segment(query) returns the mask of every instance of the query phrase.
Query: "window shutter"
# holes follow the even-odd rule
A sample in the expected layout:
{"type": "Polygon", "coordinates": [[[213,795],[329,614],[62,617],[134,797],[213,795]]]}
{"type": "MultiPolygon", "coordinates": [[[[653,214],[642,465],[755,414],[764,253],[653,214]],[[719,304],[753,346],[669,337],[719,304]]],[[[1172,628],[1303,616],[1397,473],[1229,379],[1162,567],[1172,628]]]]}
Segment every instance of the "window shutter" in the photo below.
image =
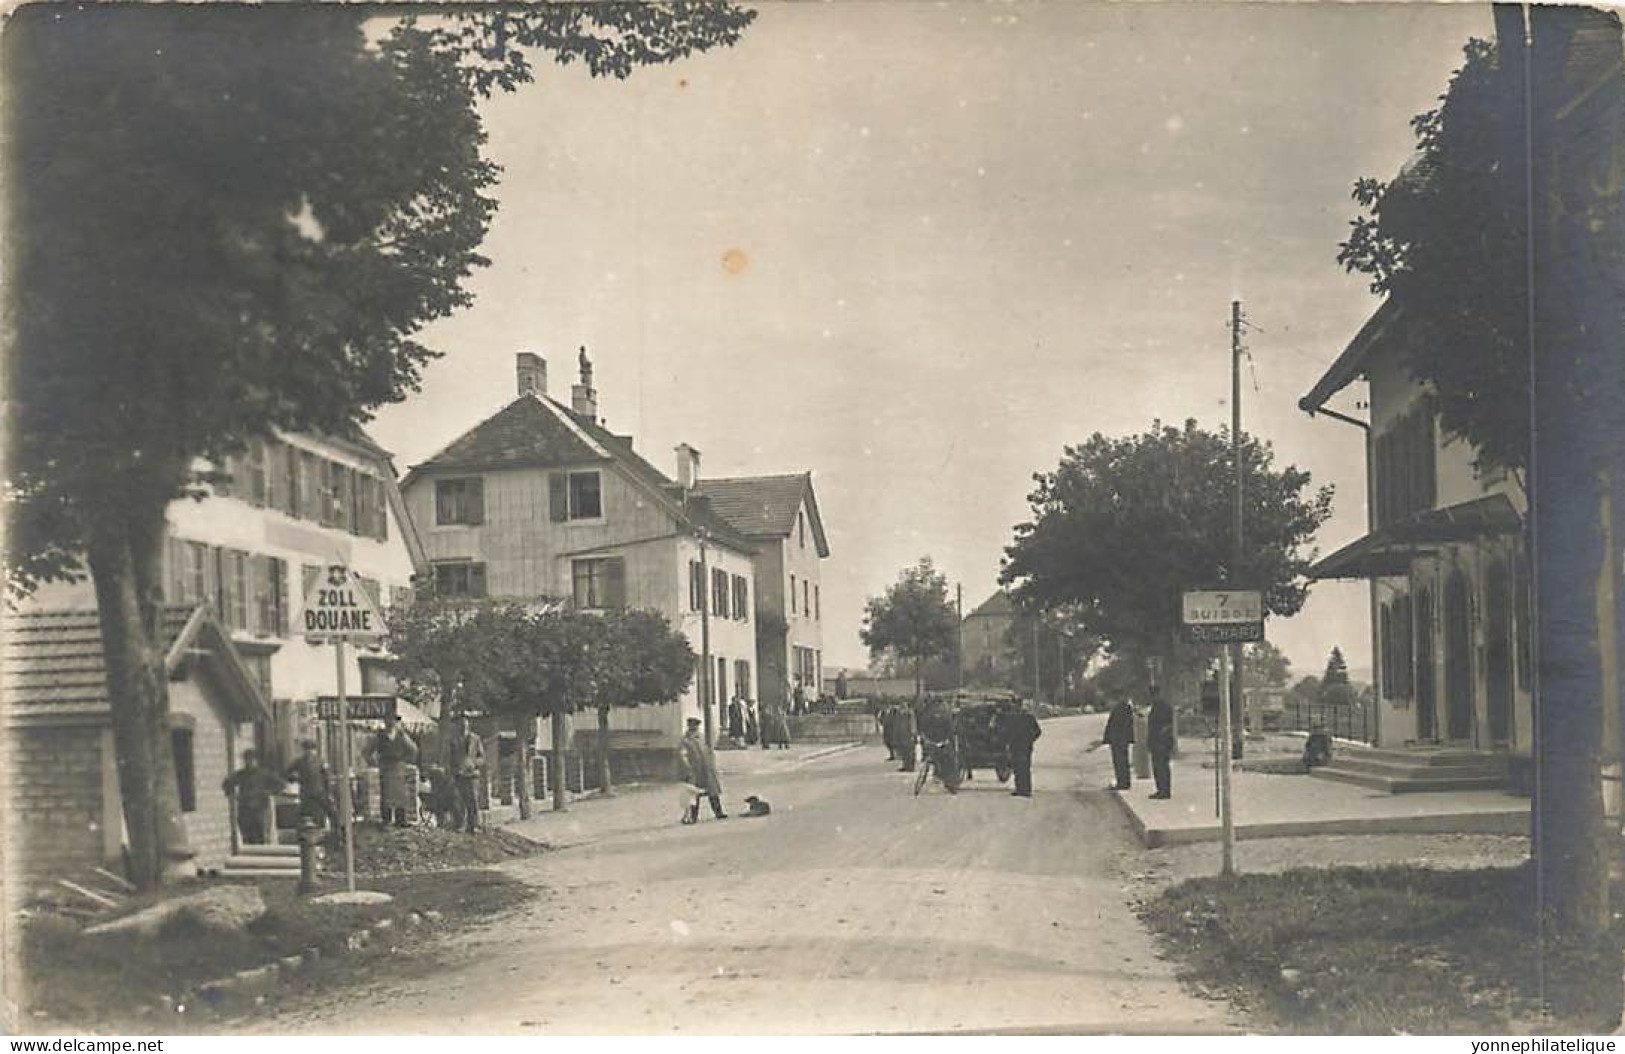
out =
{"type": "Polygon", "coordinates": [[[626,582],[624,558],[617,557],[604,561],[606,572],[606,597],[605,606],[611,609],[624,609],[626,605],[626,582]]]}
{"type": "Polygon", "coordinates": [[[375,493],[375,507],[376,523],[374,533],[378,540],[387,541],[389,537],[389,491],[384,481],[380,479],[374,481],[375,493]]]}
{"type": "Polygon", "coordinates": [[[296,518],[301,515],[303,489],[300,468],[300,451],[290,444],[285,450],[285,469],[288,476],[284,490],[284,510],[288,515],[296,518]]]}
{"type": "Polygon", "coordinates": [[[467,509],[466,522],[471,525],[480,525],[486,521],[483,482],[483,478],[476,477],[469,480],[467,484],[467,509]]]}
{"type": "Polygon", "coordinates": [[[469,579],[470,595],[476,598],[483,598],[487,596],[487,588],[486,567],[485,563],[472,563],[469,570],[469,579]]]}
{"type": "Polygon", "coordinates": [[[291,606],[290,599],[290,586],[287,563],[279,559],[272,557],[271,564],[273,581],[272,586],[276,599],[275,634],[284,638],[289,635],[291,606]]]}
{"type": "Polygon", "coordinates": [[[568,517],[568,478],[566,473],[553,473],[548,475],[550,521],[555,522],[565,522],[568,517]]]}

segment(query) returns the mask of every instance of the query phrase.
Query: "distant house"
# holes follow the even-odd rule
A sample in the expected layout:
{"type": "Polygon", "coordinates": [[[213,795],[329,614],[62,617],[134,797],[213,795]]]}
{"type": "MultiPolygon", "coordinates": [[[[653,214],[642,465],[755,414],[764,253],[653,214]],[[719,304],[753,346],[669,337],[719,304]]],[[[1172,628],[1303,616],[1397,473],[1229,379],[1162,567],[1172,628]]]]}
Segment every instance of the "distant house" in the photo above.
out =
{"type": "Polygon", "coordinates": [[[406,474],[402,488],[411,517],[420,527],[437,594],[447,596],[571,599],[577,608],[587,611],[632,608],[659,610],[688,638],[698,656],[708,639],[709,661],[679,703],[614,711],[611,724],[615,731],[654,733],[670,747],[682,733],[685,717],[701,715],[703,684],[714,715],[734,696],[755,698],[756,684],[754,543],[712,510],[710,498],[696,491],[699,453],[686,445],[679,447],[674,481],[634,451],[632,437],[611,433],[599,420],[591,364],[582,351],[580,379],[567,406],[548,397],[546,361],[533,353],[519,353],[516,362],[517,397],[406,474]]]}
{"type": "Polygon", "coordinates": [[[1008,593],[999,589],[963,618],[961,628],[962,669],[966,678],[983,683],[996,683],[1011,671],[1012,665],[1007,634],[1015,619],[1015,607],[1008,593]]]}
{"type": "MultiPolygon", "coordinates": [[[[34,611],[5,615],[0,646],[0,676],[4,683],[3,722],[10,760],[4,772],[6,855],[27,883],[36,883],[102,865],[121,870],[124,847],[122,802],[98,615],[92,608],[34,611]]],[[[168,606],[163,610],[160,639],[168,674],[169,724],[183,824],[198,867],[208,871],[222,867],[232,847],[230,811],[220,786],[245,746],[251,746],[271,716],[255,674],[240,658],[227,630],[206,604],[168,606]]]]}
{"type": "Polygon", "coordinates": [[[754,565],[759,632],[756,650],[760,699],[770,705],[786,705],[798,685],[811,700],[824,692],[821,569],[830,552],[810,472],[793,474],[697,480],[694,493],[710,500],[712,511],[755,545],[754,565]],[[786,629],[782,635],[770,626],[780,621],[786,629]]]}
{"type": "Polygon", "coordinates": [[[1403,306],[1390,299],[1372,316],[1299,406],[1307,411],[1339,418],[1364,430],[1368,478],[1368,532],[1315,564],[1311,577],[1369,580],[1377,703],[1374,743],[1384,748],[1451,747],[1509,760],[1529,758],[1532,744],[1530,576],[1521,529],[1528,502],[1517,482],[1506,473],[1478,471],[1474,447],[1442,429],[1430,390],[1410,376],[1402,363],[1405,323],[1403,306]],[[1363,377],[1369,383],[1369,422],[1326,409],[1329,399],[1363,377]]]}

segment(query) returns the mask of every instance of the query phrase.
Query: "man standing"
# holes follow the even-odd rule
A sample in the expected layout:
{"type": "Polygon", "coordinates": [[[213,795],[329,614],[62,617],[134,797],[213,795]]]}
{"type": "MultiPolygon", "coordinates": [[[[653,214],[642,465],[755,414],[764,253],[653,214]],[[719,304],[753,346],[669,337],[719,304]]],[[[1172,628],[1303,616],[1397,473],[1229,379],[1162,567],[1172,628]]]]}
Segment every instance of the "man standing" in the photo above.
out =
{"type": "Polygon", "coordinates": [[[415,743],[400,726],[398,715],[389,712],[384,719],[384,729],[369,743],[364,758],[379,769],[381,818],[385,826],[391,823],[405,828],[410,810],[406,766],[417,762],[418,752],[415,743]]]}
{"type": "Polygon", "coordinates": [[[287,768],[286,778],[297,783],[300,790],[300,814],[302,819],[314,821],[318,826],[330,826],[335,844],[342,838],[343,834],[332,796],[331,777],[328,769],[319,756],[316,740],[308,738],[301,741],[301,755],[287,768]]]}
{"type": "Polygon", "coordinates": [[[234,801],[237,827],[245,844],[254,845],[267,844],[266,819],[270,809],[270,796],[282,789],[283,783],[275,778],[274,774],[260,765],[256,750],[246,749],[242,756],[242,767],[228,776],[223,785],[224,793],[234,801]]]}
{"type": "Polygon", "coordinates": [[[1149,798],[1166,800],[1171,798],[1171,783],[1170,758],[1174,748],[1175,738],[1172,708],[1157,687],[1151,689],[1152,702],[1148,718],[1147,733],[1147,746],[1150,754],[1156,790],[1149,798]]]}
{"type": "Polygon", "coordinates": [[[893,728],[893,741],[903,763],[899,771],[912,772],[916,768],[916,749],[917,731],[914,712],[911,706],[904,704],[896,707],[892,718],[893,728]]]}
{"type": "Polygon", "coordinates": [[[1014,796],[1032,798],[1032,780],[1031,771],[1034,743],[1042,734],[1041,728],[1035,716],[1025,708],[1019,706],[1007,713],[1003,725],[1003,732],[1007,753],[1014,773],[1015,783],[1014,796]]]}
{"type": "Polygon", "coordinates": [[[1134,741],[1134,714],[1131,702],[1125,697],[1112,707],[1105,726],[1101,742],[1109,746],[1115,775],[1114,785],[1110,789],[1121,791],[1131,789],[1130,747],[1134,741]]]}
{"type": "MultiPolygon", "coordinates": [[[[697,718],[688,718],[686,733],[680,745],[680,758],[686,782],[706,794],[714,815],[718,820],[728,818],[721,804],[721,786],[713,751],[704,741],[701,734],[701,720],[697,718]]],[[[692,823],[698,820],[698,801],[690,806],[687,822],[692,823]]]]}
{"type": "Polygon", "coordinates": [[[471,834],[476,832],[479,820],[479,809],[476,782],[483,772],[485,757],[483,738],[472,731],[468,714],[458,714],[455,730],[450,742],[450,763],[454,777],[456,798],[456,817],[461,819],[465,832],[471,834]]]}

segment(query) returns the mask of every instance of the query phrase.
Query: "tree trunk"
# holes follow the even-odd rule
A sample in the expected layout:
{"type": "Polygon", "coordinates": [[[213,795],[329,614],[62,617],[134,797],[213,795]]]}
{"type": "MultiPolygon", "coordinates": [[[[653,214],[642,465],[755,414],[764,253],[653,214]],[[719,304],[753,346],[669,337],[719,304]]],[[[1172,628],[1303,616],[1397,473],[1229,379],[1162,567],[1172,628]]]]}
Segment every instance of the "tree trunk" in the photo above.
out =
{"type": "MultiPolygon", "coordinates": [[[[1620,246],[1625,230],[1620,211],[1618,175],[1625,158],[1621,112],[1625,102],[1619,82],[1620,32],[1616,16],[1590,8],[1535,8],[1530,13],[1531,144],[1534,392],[1530,523],[1537,595],[1536,770],[1534,841],[1541,911],[1562,930],[1600,935],[1609,924],[1601,771],[1603,676],[1616,642],[1601,639],[1599,610],[1613,595],[1605,546],[1610,488],[1619,486],[1620,436],[1625,434],[1625,369],[1620,362],[1625,330],[1617,305],[1622,284],[1620,246]]],[[[1521,31],[1502,35],[1503,51],[1522,51],[1521,31]]]]}
{"type": "Polygon", "coordinates": [[[530,759],[528,739],[530,731],[534,729],[535,721],[534,716],[522,714],[514,716],[514,727],[516,734],[516,796],[518,804],[520,819],[527,820],[532,817],[532,807],[530,783],[530,759]]]}
{"type": "Polygon", "coordinates": [[[598,729],[599,779],[601,793],[605,796],[614,796],[612,781],[610,749],[610,707],[601,705],[597,710],[598,729]]]}
{"type": "MultiPolygon", "coordinates": [[[[163,521],[159,512],[156,527],[126,521],[98,524],[88,546],[87,556],[96,594],[113,728],[123,814],[130,856],[130,879],[143,889],[159,885],[180,862],[190,859],[182,820],[168,724],[167,676],[161,632],[157,564],[163,521]]],[[[114,817],[103,817],[103,823],[117,822],[114,817]]]]}
{"type": "Polygon", "coordinates": [[[568,733],[568,718],[565,712],[561,710],[554,713],[551,718],[551,759],[552,809],[557,812],[567,810],[567,800],[568,792],[565,766],[566,762],[566,740],[568,733]]]}

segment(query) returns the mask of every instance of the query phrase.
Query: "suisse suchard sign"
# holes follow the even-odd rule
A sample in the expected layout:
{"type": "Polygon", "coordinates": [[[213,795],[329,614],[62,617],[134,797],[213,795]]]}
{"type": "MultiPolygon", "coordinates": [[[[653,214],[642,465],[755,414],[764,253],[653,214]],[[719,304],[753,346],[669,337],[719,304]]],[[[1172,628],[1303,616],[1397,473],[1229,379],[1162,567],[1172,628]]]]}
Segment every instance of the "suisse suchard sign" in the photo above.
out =
{"type": "Polygon", "coordinates": [[[1222,643],[1258,641],[1263,639],[1264,607],[1260,591],[1228,590],[1185,592],[1182,598],[1182,618],[1189,640],[1202,643],[1222,643]]]}
{"type": "Polygon", "coordinates": [[[341,565],[328,565],[315,577],[305,598],[301,619],[301,630],[307,639],[319,641],[373,641],[385,634],[384,620],[377,605],[348,567],[341,565]]]}

